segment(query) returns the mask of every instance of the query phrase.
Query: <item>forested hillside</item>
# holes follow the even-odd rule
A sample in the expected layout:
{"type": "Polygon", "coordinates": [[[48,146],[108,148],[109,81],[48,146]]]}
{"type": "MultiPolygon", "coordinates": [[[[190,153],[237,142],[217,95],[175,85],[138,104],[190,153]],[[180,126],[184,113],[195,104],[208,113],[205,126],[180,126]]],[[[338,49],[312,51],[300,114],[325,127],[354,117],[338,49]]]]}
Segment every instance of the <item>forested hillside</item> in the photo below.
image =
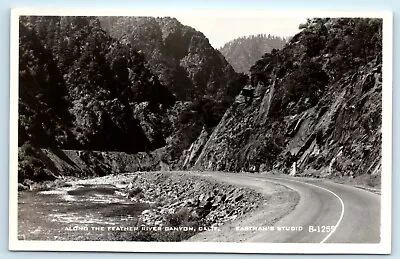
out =
{"type": "MultiPolygon", "coordinates": [[[[19,115],[19,146],[29,145],[22,150],[32,150],[31,146],[35,148],[51,148],[104,151],[117,151],[134,153],[164,148],[165,159],[169,164],[179,159],[183,150],[189,147],[192,141],[196,139],[203,129],[210,131],[216,126],[224,113],[247,80],[246,76],[237,74],[218,51],[213,49],[203,34],[179,23],[176,19],[166,18],[158,19],[142,17],[138,18],[121,18],[112,23],[112,19],[101,18],[102,23],[108,22],[112,27],[102,26],[98,17],[32,17],[20,18],[19,115]]],[[[43,168],[35,152],[22,153],[19,161],[29,158],[27,164],[32,164],[32,159],[43,168]]],[[[31,165],[26,169],[32,171],[31,165]]]]}
{"type": "Polygon", "coordinates": [[[232,65],[236,72],[250,74],[250,67],[265,54],[270,52],[274,49],[281,49],[288,41],[284,38],[270,35],[262,34],[254,35],[240,37],[229,42],[225,44],[219,50],[224,56],[228,62],[232,65]]]}
{"type": "Polygon", "coordinates": [[[134,114],[137,104],[144,102],[157,113],[161,114],[174,103],[175,99],[172,93],[158,81],[157,77],[146,67],[144,56],[129,46],[113,39],[102,29],[96,18],[70,17],[27,17],[20,20],[20,93],[19,106],[20,110],[19,145],[29,140],[34,146],[102,150],[116,150],[134,152],[152,149],[163,145],[162,136],[146,136],[134,114]]]}
{"type": "Polygon", "coordinates": [[[237,75],[221,54],[210,45],[208,39],[200,32],[188,26],[182,25],[177,19],[166,17],[162,18],[144,17],[102,17],[99,18],[104,29],[109,32],[111,36],[123,42],[127,42],[136,49],[142,51],[149,63],[151,70],[159,76],[160,80],[176,95],[178,99],[183,101],[187,100],[191,101],[200,97],[207,97],[211,99],[220,101],[225,100],[230,101],[238,92],[237,86],[235,82],[237,75]]]}
{"type": "Polygon", "coordinates": [[[148,62],[149,68],[174,95],[176,99],[175,106],[168,110],[168,119],[171,123],[168,132],[167,144],[164,149],[165,159],[168,163],[179,164],[183,150],[187,149],[203,130],[210,133],[222,117],[226,110],[231,104],[234,98],[240,91],[248,79],[247,75],[236,73],[231,66],[220,53],[211,46],[208,40],[202,33],[180,23],[177,19],[168,17],[159,18],[147,17],[99,17],[102,27],[113,37],[131,46],[143,54],[148,62]]]}

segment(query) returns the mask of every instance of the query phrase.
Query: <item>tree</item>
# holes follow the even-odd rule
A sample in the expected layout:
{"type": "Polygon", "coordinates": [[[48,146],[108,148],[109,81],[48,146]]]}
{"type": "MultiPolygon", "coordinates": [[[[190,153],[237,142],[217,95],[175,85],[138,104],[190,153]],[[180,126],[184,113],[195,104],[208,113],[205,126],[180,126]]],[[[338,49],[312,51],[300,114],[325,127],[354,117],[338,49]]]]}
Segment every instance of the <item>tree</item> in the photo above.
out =
{"type": "Polygon", "coordinates": [[[42,145],[47,147],[67,144],[70,140],[70,133],[67,127],[71,124],[71,119],[68,113],[68,105],[65,99],[67,94],[66,87],[54,60],[51,51],[43,46],[31,24],[32,20],[26,19],[21,19],[20,26],[19,71],[19,130],[20,134],[19,145],[22,145],[26,141],[31,140],[33,145],[42,145]]]}

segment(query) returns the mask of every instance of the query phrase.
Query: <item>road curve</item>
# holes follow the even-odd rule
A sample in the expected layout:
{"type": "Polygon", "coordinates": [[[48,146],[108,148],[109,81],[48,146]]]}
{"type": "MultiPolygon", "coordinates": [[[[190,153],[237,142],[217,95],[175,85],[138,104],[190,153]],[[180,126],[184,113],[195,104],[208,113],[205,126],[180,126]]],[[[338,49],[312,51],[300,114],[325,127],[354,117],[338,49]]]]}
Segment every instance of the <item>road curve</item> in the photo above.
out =
{"type": "Polygon", "coordinates": [[[284,224],[301,224],[303,227],[303,231],[287,238],[284,242],[305,242],[348,243],[380,243],[380,196],[376,194],[357,188],[322,180],[295,178],[283,177],[285,178],[267,177],[259,180],[273,181],[286,186],[297,191],[300,195],[300,200],[294,211],[280,221],[275,225],[284,224]],[[323,226],[335,226],[333,231],[323,232],[323,226]]]}
{"type": "MultiPolygon", "coordinates": [[[[294,243],[380,243],[380,217],[381,205],[380,196],[371,192],[350,186],[334,183],[326,180],[295,177],[251,174],[236,174],[216,173],[217,177],[221,179],[228,176],[232,182],[234,180],[249,184],[258,182],[258,189],[260,182],[265,182],[283,185],[297,192],[300,197],[299,201],[295,208],[290,213],[274,223],[275,231],[271,232],[261,231],[257,232],[250,238],[244,241],[249,242],[294,243]],[[281,231],[277,231],[278,227],[291,227],[296,230],[289,230],[285,228],[281,231]]],[[[215,173],[209,173],[210,176],[215,173]]]]}

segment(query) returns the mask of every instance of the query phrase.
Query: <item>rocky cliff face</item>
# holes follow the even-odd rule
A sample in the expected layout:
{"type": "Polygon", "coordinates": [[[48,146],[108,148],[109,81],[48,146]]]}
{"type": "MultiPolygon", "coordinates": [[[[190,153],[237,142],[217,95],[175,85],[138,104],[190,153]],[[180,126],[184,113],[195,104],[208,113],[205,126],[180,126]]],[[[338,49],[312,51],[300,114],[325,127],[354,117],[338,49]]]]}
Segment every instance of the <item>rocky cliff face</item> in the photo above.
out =
{"type": "MultiPolygon", "coordinates": [[[[198,156],[188,156],[187,163],[193,164],[195,169],[225,171],[256,171],[279,170],[289,173],[290,168],[295,164],[296,174],[323,176],[347,176],[356,177],[364,174],[379,175],[381,166],[381,138],[382,78],[380,48],[381,38],[377,37],[374,46],[363,49],[347,49],[345,53],[337,53],[343,46],[332,47],[332,42],[339,34],[355,35],[359,26],[379,35],[379,20],[355,19],[325,19],[323,20],[310,20],[303,31],[295,37],[283,50],[267,55],[253,66],[251,80],[226,113],[205,144],[198,156]],[[345,54],[351,56],[353,61],[334,67],[337,58],[344,62],[345,54]],[[378,26],[376,30],[370,30],[374,26],[378,26]],[[320,49],[315,49],[317,41],[320,49]],[[362,53],[370,53],[366,58],[362,53]],[[346,24],[352,25],[345,28],[346,24]]],[[[358,37],[354,36],[352,40],[356,41],[358,37]]]]}

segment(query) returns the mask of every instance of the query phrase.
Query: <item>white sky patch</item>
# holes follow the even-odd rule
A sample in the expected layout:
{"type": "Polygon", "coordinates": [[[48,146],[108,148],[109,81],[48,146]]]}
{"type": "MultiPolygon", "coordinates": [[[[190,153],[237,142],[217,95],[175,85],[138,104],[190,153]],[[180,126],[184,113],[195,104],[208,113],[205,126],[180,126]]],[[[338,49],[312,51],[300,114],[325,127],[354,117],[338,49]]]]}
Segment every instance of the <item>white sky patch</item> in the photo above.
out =
{"type": "Polygon", "coordinates": [[[211,45],[215,48],[221,47],[226,43],[234,39],[239,37],[260,34],[270,34],[273,36],[287,37],[292,36],[299,32],[299,25],[306,22],[306,17],[282,18],[278,18],[248,17],[239,19],[234,17],[200,17],[196,16],[192,17],[184,16],[175,16],[182,24],[190,26],[203,33],[209,40],[211,45]]]}

